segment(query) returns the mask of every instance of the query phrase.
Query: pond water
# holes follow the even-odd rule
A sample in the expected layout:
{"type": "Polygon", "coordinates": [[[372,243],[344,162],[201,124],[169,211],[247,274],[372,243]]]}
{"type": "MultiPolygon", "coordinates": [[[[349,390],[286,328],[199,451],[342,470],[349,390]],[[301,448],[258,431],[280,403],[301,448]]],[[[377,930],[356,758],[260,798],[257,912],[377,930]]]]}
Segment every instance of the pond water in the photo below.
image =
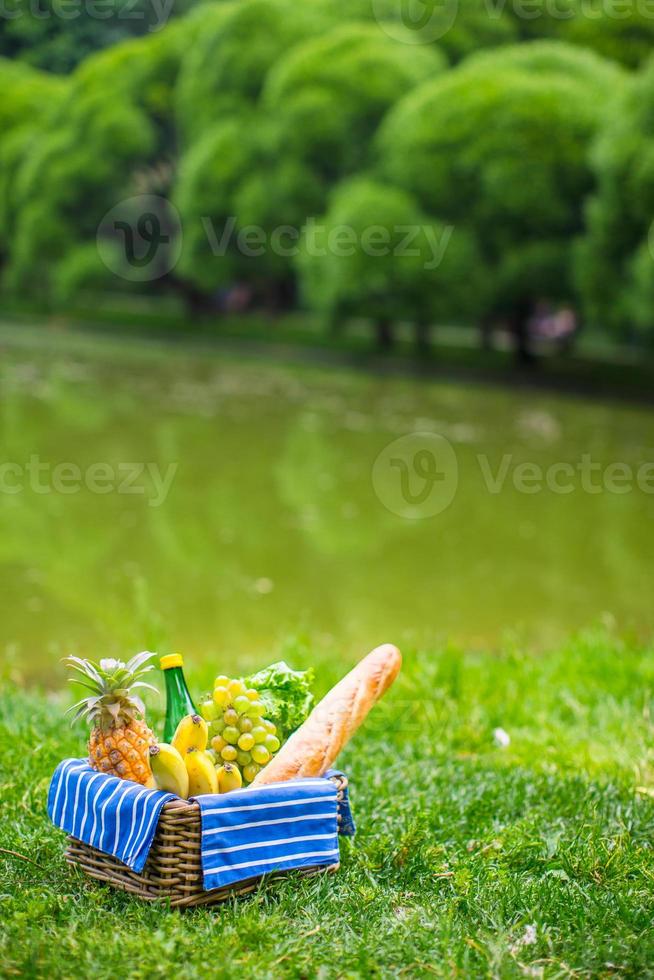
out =
{"type": "Polygon", "coordinates": [[[283,654],[289,637],[351,660],[381,640],[435,648],[448,637],[468,645],[494,647],[509,633],[537,646],[552,643],[571,630],[611,618],[620,629],[646,634],[652,630],[652,547],[654,543],[654,418],[649,410],[536,393],[365,375],[341,370],[268,364],[227,355],[39,338],[38,343],[3,343],[1,369],[0,588],[4,655],[19,675],[48,683],[59,678],[58,658],[66,653],[128,653],[144,648],[184,651],[196,664],[210,658],[237,669],[283,654]]]}

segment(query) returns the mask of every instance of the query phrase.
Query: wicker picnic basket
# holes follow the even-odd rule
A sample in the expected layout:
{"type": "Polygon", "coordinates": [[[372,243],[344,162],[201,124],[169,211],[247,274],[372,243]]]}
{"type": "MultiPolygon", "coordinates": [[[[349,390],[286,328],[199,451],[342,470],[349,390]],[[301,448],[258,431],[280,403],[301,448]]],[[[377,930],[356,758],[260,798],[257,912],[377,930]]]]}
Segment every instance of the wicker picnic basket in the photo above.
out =
{"type": "MultiPolygon", "coordinates": [[[[272,878],[289,872],[277,872],[259,876],[211,891],[204,891],[201,862],[201,827],[200,806],[196,803],[178,799],[167,802],[162,808],[156,832],[145,867],[141,873],[134,872],[116,858],[108,855],[70,836],[65,857],[70,864],[78,866],[91,877],[124,891],[130,892],[147,901],[167,900],[171,906],[180,908],[218,903],[232,896],[245,894],[255,889],[263,877],[272,878]]],[[[347,777],[340,775],[330,777],[337,786],[337,800],[341,802],[347,785],[347,777]]],[[[339,868],[337,864],[327,867],[311,867],[303,869],[303,873],[314,873],[325,870],[335,871],[339,868]]]]}

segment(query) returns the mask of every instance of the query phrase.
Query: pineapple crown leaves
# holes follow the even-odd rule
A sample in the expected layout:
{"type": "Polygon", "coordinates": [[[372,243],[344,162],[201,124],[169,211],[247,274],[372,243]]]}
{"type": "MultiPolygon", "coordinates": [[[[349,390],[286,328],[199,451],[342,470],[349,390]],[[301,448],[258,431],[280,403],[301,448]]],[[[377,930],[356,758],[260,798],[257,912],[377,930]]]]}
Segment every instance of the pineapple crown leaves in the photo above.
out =
{"type": "Polygon", "coordinates": [[[113,658],[102,659],[97,663],[74,656],[66,657],[63,662],[76,673],[68,679],[90,691],[92,695],[77,702],[68,710],[75,712],[72,723],[85,716],[89,722],[104,729],[130,723],[136,716],[145,714],[145,706],[140,696],[133,692],[137,689],[148,689],[158,693],[156,687],[140,679],[155,666],[148,662],[156,655],[146,650],[131,658],[127,663],[113,658]]]}

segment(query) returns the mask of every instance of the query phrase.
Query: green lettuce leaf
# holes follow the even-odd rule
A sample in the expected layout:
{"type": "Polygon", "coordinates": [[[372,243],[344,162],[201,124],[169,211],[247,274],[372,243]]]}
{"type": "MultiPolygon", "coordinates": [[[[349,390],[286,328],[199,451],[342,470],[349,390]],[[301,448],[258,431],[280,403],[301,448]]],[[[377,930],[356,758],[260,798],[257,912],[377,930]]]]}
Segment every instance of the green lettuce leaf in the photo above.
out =
{"type": "Polygon", "coordinates": [[[247,686],[258,691],[266,710],[265,716],[277,726],[280,736],[284,740],[303,723],[313,707],[314,698],[310,688],[314,678],[313,670],[295,671],[283,661],[279,661],[243,679],[247,686]]]}

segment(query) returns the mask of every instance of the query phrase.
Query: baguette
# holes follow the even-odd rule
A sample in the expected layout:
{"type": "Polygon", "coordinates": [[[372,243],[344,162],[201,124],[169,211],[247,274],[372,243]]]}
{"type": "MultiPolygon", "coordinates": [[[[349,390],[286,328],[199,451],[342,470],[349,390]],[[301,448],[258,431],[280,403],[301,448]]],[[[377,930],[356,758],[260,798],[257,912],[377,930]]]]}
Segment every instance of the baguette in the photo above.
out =
{"type": "Polygon", "coordinates": [[[280,782],[299,777],[313,777],[322,775],[332,766],[343,747],[361,724],[372,707],[391,685],[399,673],[402,658],[399,650],[391,644],[385,644],[372,651],[322,699],[299,729],[291,736],[275,757],[257,776],[251,785],[256,786],[280,782]]]}

